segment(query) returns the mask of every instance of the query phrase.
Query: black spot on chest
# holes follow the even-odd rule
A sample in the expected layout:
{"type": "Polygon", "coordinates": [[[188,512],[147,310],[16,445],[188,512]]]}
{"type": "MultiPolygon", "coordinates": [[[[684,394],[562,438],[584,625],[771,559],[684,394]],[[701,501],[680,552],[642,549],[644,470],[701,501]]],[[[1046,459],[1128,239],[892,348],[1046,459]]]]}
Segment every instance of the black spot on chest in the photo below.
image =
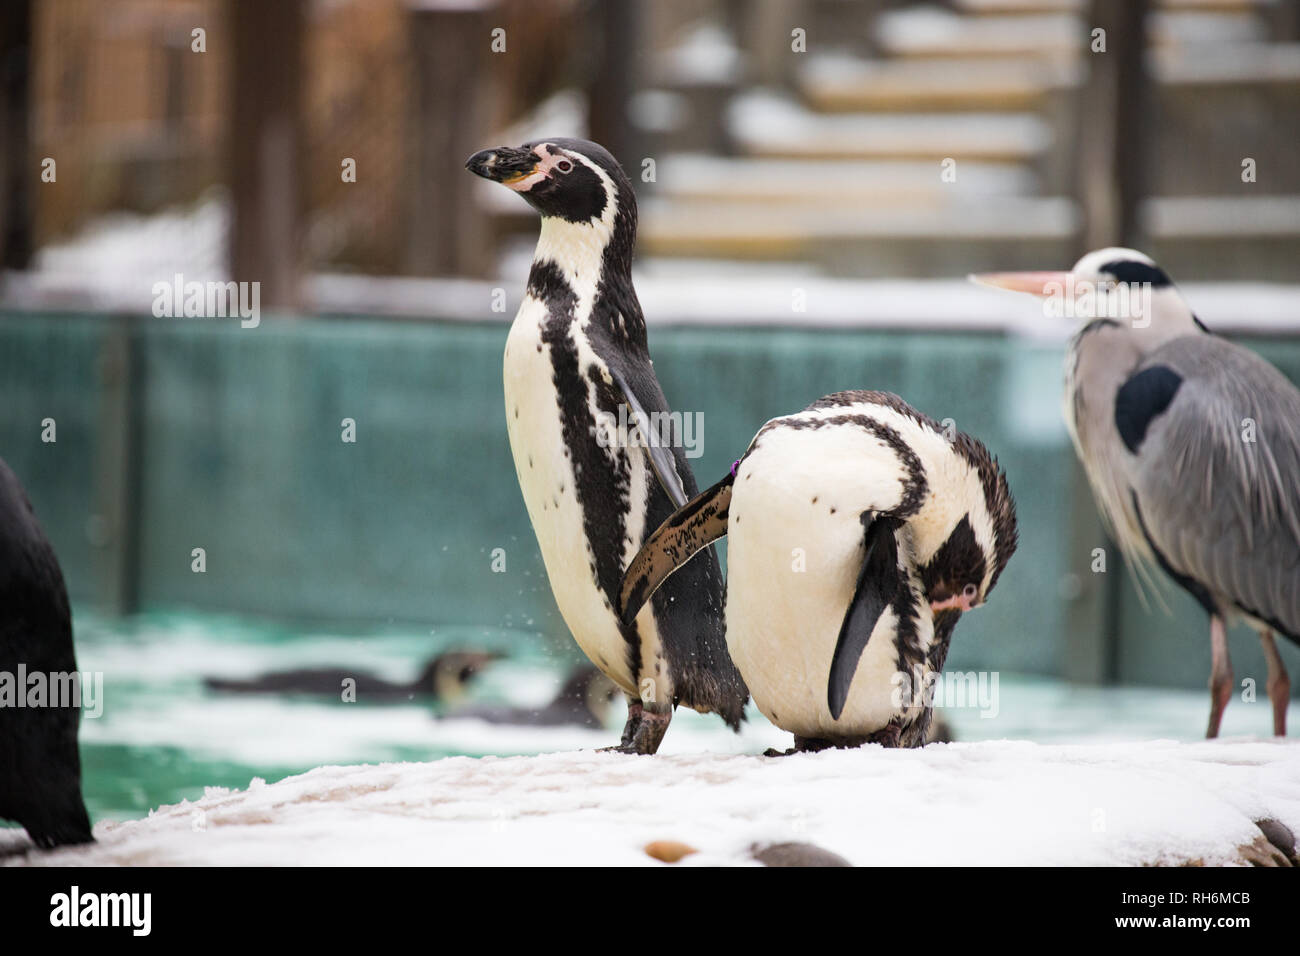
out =
{"type": "Polygon", "coordinates": [[[1131,453],[1137,454],[1152,421],[1170,406],[1184,379],[1169,367],[1161,365],[1144,369],[1128,379],[1117,391],[1115,402],[1115,424],[1125,445],[1131,453]]]}

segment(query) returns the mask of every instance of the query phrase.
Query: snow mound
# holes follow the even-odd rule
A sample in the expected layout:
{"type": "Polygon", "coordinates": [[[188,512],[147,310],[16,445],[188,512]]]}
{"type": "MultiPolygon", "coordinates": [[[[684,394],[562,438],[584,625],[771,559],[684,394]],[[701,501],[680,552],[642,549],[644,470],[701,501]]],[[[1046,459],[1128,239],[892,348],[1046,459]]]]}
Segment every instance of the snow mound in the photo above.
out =
{"type": "Polygon", "coordinates": [[[1118,865],[1238,862],[1240,848],[1261,836],[1255,821],[1271,818],[1300,833],[1300,744],[1241,739],[1191,743],[1160,741],[1096,745],[1045,745],[1007,740],[938,745],[912,751],[866,748],[773,758],[750,755],[684,754],[642,757],[588,751],[527,757],[454,757],[435,762],[319,768],[270,785],[256,778],[245,791],[210,790],[197,802],[164,807],[142,820],[98,825],[94,847],[16,854],[22,831],[0,832],[0,852],[11,863],[62,865],[665,865],[646,855],[647,844],[674,840],[696,851],[676,865],[752,865],[754,845],[811,843],[859,865],[1118,865]]]}

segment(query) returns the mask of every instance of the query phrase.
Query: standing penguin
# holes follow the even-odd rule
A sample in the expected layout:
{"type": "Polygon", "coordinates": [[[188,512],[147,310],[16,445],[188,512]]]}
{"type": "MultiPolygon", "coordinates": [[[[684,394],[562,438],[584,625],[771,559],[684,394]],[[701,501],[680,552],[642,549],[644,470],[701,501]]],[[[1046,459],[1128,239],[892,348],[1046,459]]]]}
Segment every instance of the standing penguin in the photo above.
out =
{"type": "Polygon", "coordinates": [[[638,213],[631,184],[615,159],[599,145],[580,140],[556,138],[478,152],[467,161],[469,171],[514,190],[542,215],[542,224],[524,298],[508,336],[504,359],[504,386],[508,433],[517,475],[559,610],[584,653],[627,694],[628,718],[618,751],[655,753],[677,703],[718,715],[737,730],[749,695],[726,650],[723,617],[723,579],[712,549],[640,614],[624,623],[613,609],[623,571],[648,534],[697,491],[678,436],[661,428],[670,410],[649,358],[644,319],[630,276],[638,213]],[[627,420],[638,425],[623,437],[610,424],[627,420]]]}
{"type": "Polygon", "coordinates": [[[982,604],[1014,551],[1017,537],[1015,509],[1005,477],[981,442],[957,432],[950,441],[942,426],[888,392],[850,391],[823,397],[801,412],[766,423],[728,476],[691,502],[655,532],[629,568],[620,594],[621,606],[629,616],[701,547],[728,534],[727,646],[761,710],[776,725],[793,733],[799,751],[877,742],[887,746],[922,746],[931,717],[926,675],[941,673],[953,630],[962,613],[982,604]]]}
{"type": "MultiPolygon", "coordinates": [[[[12,694],[27,695],[29,686],[20,686],[18,675],[42,675],[52,690],[55,676],[77,672],[69,606],[62,574],[54,553],[34,515],[28,497],[14,473],[0,459],[0,679],[9,683],[12,694]]],[[[0,689],[0,817],[20,823],[39,847],[91,842],[91,825],[82,797],[78,744],[79,702],[71,706],[20,706],[0,689]]]]}
{"type": "Polygon", "coordinates": [[[1267,664],[1274,733],[1284,737],[1291,684],[1274,640],[1274,631],[1300,643],[1300,390],[1256,353],[1211,333],[1197,318],[1164,271],[1141,251],[1109,247],[1085,255],[1069,272],[998,273],[970,277],[979,283],[1057,300],[1057,311],[1087,319],[1070,343],[1066,364],[1064,412],[1066,423],[1101,514],[1132,567],[1149,581],[1153,563],[1191,594],[1210,616],[1212,667],[1208,737],[1215,737],[1234,685],[1226,638],[1226,623],[1241,619],[1259,633],[1267,664]]]}

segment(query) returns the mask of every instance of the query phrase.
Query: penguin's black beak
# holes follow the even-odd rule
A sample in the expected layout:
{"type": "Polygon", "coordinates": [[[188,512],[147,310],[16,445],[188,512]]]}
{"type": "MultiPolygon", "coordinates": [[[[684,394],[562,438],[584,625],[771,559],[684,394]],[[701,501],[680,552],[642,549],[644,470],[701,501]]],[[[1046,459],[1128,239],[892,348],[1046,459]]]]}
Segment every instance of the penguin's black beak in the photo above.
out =
{"type": "Polygon", "coordinates": [[[536,173],[539,157],[530,150],[506,147],[498,147],[480,151],[471,156],[466,163],[466,168],[477,176],[509,186],[536,173]]]}

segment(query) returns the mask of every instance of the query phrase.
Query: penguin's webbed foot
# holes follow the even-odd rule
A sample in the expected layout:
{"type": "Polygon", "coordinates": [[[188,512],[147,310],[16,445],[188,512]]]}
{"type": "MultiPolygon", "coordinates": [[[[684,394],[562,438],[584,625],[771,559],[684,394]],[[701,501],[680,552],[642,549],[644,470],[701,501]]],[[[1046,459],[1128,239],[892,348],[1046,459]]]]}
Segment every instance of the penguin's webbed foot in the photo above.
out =
{"type": "Polygon", "coordinates": [[[816,752],[838,746],[834,741],[816,738],[806,738],[794,734],[794,746],[783,751],[771,747],[764,751],[763,756],[768,757],[782,757],[802,753],[816,752]]]}
{"type": "Polygon", "coordinates": [[[662,713],[646,709],[640,699],[628,697],[628,719],[619,745],[603,748],[599,752],[609,752],[633,754],[654,754],[662,740],[672,716],[671,709],[662,713]]]}
{"type": "Polygon", "coordinates": [[[660,713],[655,711],[647,710],[642,713],[642,718],[636,729],[632,742],[632,752],[640,754],[652,754],[656,753],[671,720],[672,714],[671,710],[660,713]]]}
{"type": "Polygon", "coordinates": [[[596,753],[629,753],[635,755],[642,752],[631,744],[614,744],[614,747],[603,747],[598,749],[596,753]]]}
{"type": "Polygon", "coordinates": [[[808,738],[795,735],[794,740],[795,746],[792,752],[816,752],[841,746],[841,744],[831,740],[819,738],[808,738]]]}

